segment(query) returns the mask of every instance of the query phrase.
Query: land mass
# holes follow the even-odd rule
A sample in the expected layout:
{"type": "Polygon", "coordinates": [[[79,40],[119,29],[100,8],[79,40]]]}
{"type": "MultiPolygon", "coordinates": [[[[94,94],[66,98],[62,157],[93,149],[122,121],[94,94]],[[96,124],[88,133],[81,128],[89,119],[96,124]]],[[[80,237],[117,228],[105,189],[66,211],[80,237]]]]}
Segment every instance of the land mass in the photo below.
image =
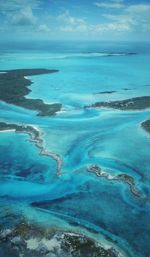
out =
{"type": "Polygon", "coordinates": [[[142,122],[141,126],[146,130],[144,131],[148,131],[146,132],[150,133],[150,120],[145,120],[147,121],[142,122]]]}
{"type": "Polygon", "coordinates": [[[29,222],[23,221],[18,224],[13,228],[0,228],[0,253],[4,256],[13,256],[20,257],[18,256],[43,257],[50,257],[66,256],[73,257],[78,256],[83,257],[87,256],[104,257],[122,257],[122,254],[120,253],[114,248],[110,246],[106,246],[99,243],[83,234],[76,233],[64,231],[59,231],[52,229],[48,228],[46,229],[41,226],[35,224],[31,225],[29,222]]]}
{"type": "Polygon", "coordinates": [[[122,110],[142,110],[150,108],[150,96],[144,96],[140,97],[137,97],[124,100],[116,101],[98,102],[95,103],[91,105],[87,106],[84,107],[86,108],[102,108],[102,107],[106,108],[110,108],[122,110]]]}
{"type": "Polygon", "coordinates": [[[55,115],[58,110],[59,112],[62,106],[60,103],[48,104],[44,103],[41,99],[30,99],[26,98],[26,94],[27,95],[32,91],[28,88],[32,83],[32,81],[25,77],[28,76],[38,75],[45,74],[50,74],[56,72],[58,72],[58,70],[41,69],[18,69],[14,70],[1,70],[0,73],[0,100],[5,102],[9,104],[11,104],[22,107],[27,109],[34,110],[38,111],[38,116],[48,116],[55,115]]]}

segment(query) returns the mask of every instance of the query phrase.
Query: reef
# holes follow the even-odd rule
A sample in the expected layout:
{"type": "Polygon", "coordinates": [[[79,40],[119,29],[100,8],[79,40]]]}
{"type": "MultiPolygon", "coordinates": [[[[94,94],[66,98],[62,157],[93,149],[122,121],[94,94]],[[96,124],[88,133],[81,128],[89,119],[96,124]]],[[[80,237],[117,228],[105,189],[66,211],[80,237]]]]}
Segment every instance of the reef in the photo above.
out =
{"type": "Polygon", "coordinates": [[[37,148],[38,147],[40,150],[40,154],[43,155],[48,156],[54,159],[57,163],[57,174],[58,176],[61,175],[61,170],[63,163],[59,155],[57,154],[46,150],[43,145],[43,141],[42,136],[39,130],[34,126],[35,127],[28,125],[24,125],[10,124],[2,122],[0,122],[0,132],[3,131],[13,131],[17,133],[22,133],[29,134],[29,135],[31,138],[31,142],[33,142],[37,148]]]}
{"type": "Polygon", "coordinates": [[[143,129],[149,133],[150,133],[150,120],[145,120],[147,121],[142,122],[141,126],[143,127],[141,128],[145,128],[143,129]]]}
{"type": "Polygon", "coordinates": [[[28,88],[32,83],[33,82],[26,77],[27,76],[39,75],[44,74],[50,74],[56,72],[58,72],[58,70],[41,69],[19,69],[17,70],[1,70],[0,73],[0,100],[5,102],[9,104],[11,104],[28,109],[38,111],[38,116],[51,116],[56,114],[56,112],[60,111],[62,106],[60,103],[48,104],[44,103],[42,100],[38,99],[30,99],[26,98],[26,94],[27,95],[32,91],[28,88]]]}
{"type": "Polygon", "coordinates": [[[84,107],[86,108],[109,108],[123,110],[134,110],[132,111],[140,110],[144,110],[150,108],[150,96],[143,96],[141,97],[137,97],[124,100],[118,101],[111,101],[101,102],[97,102],[91,105],[87,106],[84,107]]]}
{"type": "Polygon", "coordinates": [[[78,234],[70,232],[59,231],[50,229],[46,229],[38,225],[27,223],[22,221],[22,222],[18,224],[13,228],[5,228],[1,227],[0,234],[0,256],[4,256],[6,257],[10,256],[21,257],[19,256],[38,257],[78,257],[122,257],[119,252],[110,246],[105,247],[105,246],[86,236],[82,234],[78,234]]]}

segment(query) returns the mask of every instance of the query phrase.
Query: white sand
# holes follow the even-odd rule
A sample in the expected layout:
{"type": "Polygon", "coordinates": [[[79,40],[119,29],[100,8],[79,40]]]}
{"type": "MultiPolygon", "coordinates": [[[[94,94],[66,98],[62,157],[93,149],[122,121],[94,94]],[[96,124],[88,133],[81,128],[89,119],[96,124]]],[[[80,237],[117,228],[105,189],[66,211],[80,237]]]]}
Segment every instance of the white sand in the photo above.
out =
{"type": "Polygon", "coordinates": [[[7,130],[0,130],[0,133],[11,132],[15,132],[17,130],[13,129],[9,129],[7,130]]]}

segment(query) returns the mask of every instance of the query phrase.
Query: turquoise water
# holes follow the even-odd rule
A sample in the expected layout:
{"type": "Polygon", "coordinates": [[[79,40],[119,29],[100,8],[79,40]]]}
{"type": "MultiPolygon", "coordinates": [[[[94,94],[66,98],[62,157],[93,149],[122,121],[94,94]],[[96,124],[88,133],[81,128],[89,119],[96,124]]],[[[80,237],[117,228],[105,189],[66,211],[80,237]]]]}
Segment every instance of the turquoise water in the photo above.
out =
{"type": "Polygon", "coordinates": [[[29,77],[34,82],[31,86],[32,92],[26,97],[43,99],[46,103],[59,102],[63,105],[63,110],[54,117],[38,117],[34,112],[0,102],[0,113],[1,121],[33,125],[38,127],[42,133],[45,148],[51,152],[59,154],[63,162],[61,176],[57,177],[56,172],[56,163],[52,158],[40,155],[35,145],[31,143],[28,135],[16,134],[12,132],[0,133],[0,198],[1,206],[11,205],[14,212],[21,213],[28,219],[43,223],[51,227],[58,225],[59,229],[83,232],[99,240],[113,244],[125,252],[125,256],[140,257],[145,257],[149,256],[150,210],[149,198],[150,188],[150,174],[149,170],[150,164],[150,136],[140,127],[140,123],[150,117],[150,110],[141,111],[97,110],[84,109],[83,106],[102,100],[117,100],[140,96],[150,95],[150,46],[145,43],[94,43],[82,42],[78,43],[68,42],[46,43],[20,45],[2,46],[0,54],[0,69],[39,68],[59,69],[59,73],[29,77]],[[127,184],[113,180],[108,180],[87,171],[87,165],[96,164],[112,176],[120,174],[126,174],[133,177],[137,188],[141,194],[140,198],[134,196],[127,184]],[[116,91],[111,94],[96,94],[104,91],[116,91]],[[137,53],[132,55],[127,53],[137,53]]]}

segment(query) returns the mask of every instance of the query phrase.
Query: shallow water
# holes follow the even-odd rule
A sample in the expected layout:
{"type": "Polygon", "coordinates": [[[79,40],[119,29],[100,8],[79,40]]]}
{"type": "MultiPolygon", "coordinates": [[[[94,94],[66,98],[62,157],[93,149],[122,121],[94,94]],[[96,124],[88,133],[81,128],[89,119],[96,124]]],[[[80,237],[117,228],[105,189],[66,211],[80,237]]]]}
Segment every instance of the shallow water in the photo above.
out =
{"type": "Polygon", "coordinates": [[[127,256],[138,257],[147,257],[150,251],[149,246],[150,220],[149,211],[150,175],[149,171],[150,163],[150,136],[140,127],[140,123],[150,117],[150,111],[131,111],[84,109],[83,106],[99,101],[124,99],[139,96],[150,95],[150,77],[149,73],[150,67],[150,49],[147,44],[131,43],[114,44],[90,43],[83,43],[78,44],[70,43],[61,43],[38,45],[33,49],[27,44],[19,49],[14,44],[11,49],[6,46],[1,48],[0,69],[37,68],[59,69],[59,73],[29,77],[34,82],[30,87],[33,91],[26,97],[42,99],[46,102],[60,102],[63,106],[63,112],[58,113],[55,117],[38,117],[34,112],[0,102],[0,120],[11,123],[36,125],[42,133],[45,149],[59,155],[63,162],[61,176],[57,177],[57,168],[56,161],[49,157],[39,155],[39,150],[30,140],[29,135],[17,134],[12,132],[0,133],[0,198],[1,208],[11,205],[12,211],[22,214],[28,219],[43,223],[51,227],[57,227],[62,230],[78,231],[85,233],[98,240],[113,244],[123,250],[127,256]],[[96,174],[87,171],[87,167],[92,164],[96,164],[112,176],[116,176],[120,174],[126,174],[134,178],[135,185],[140,193],[140,197],[135,196],[127,183],[96,176],[96,174]],[[110,94],[96,94],[104,91],[116,91],[110,94]],[[132,56],[127,53],[138,53],[132,56]]]}

